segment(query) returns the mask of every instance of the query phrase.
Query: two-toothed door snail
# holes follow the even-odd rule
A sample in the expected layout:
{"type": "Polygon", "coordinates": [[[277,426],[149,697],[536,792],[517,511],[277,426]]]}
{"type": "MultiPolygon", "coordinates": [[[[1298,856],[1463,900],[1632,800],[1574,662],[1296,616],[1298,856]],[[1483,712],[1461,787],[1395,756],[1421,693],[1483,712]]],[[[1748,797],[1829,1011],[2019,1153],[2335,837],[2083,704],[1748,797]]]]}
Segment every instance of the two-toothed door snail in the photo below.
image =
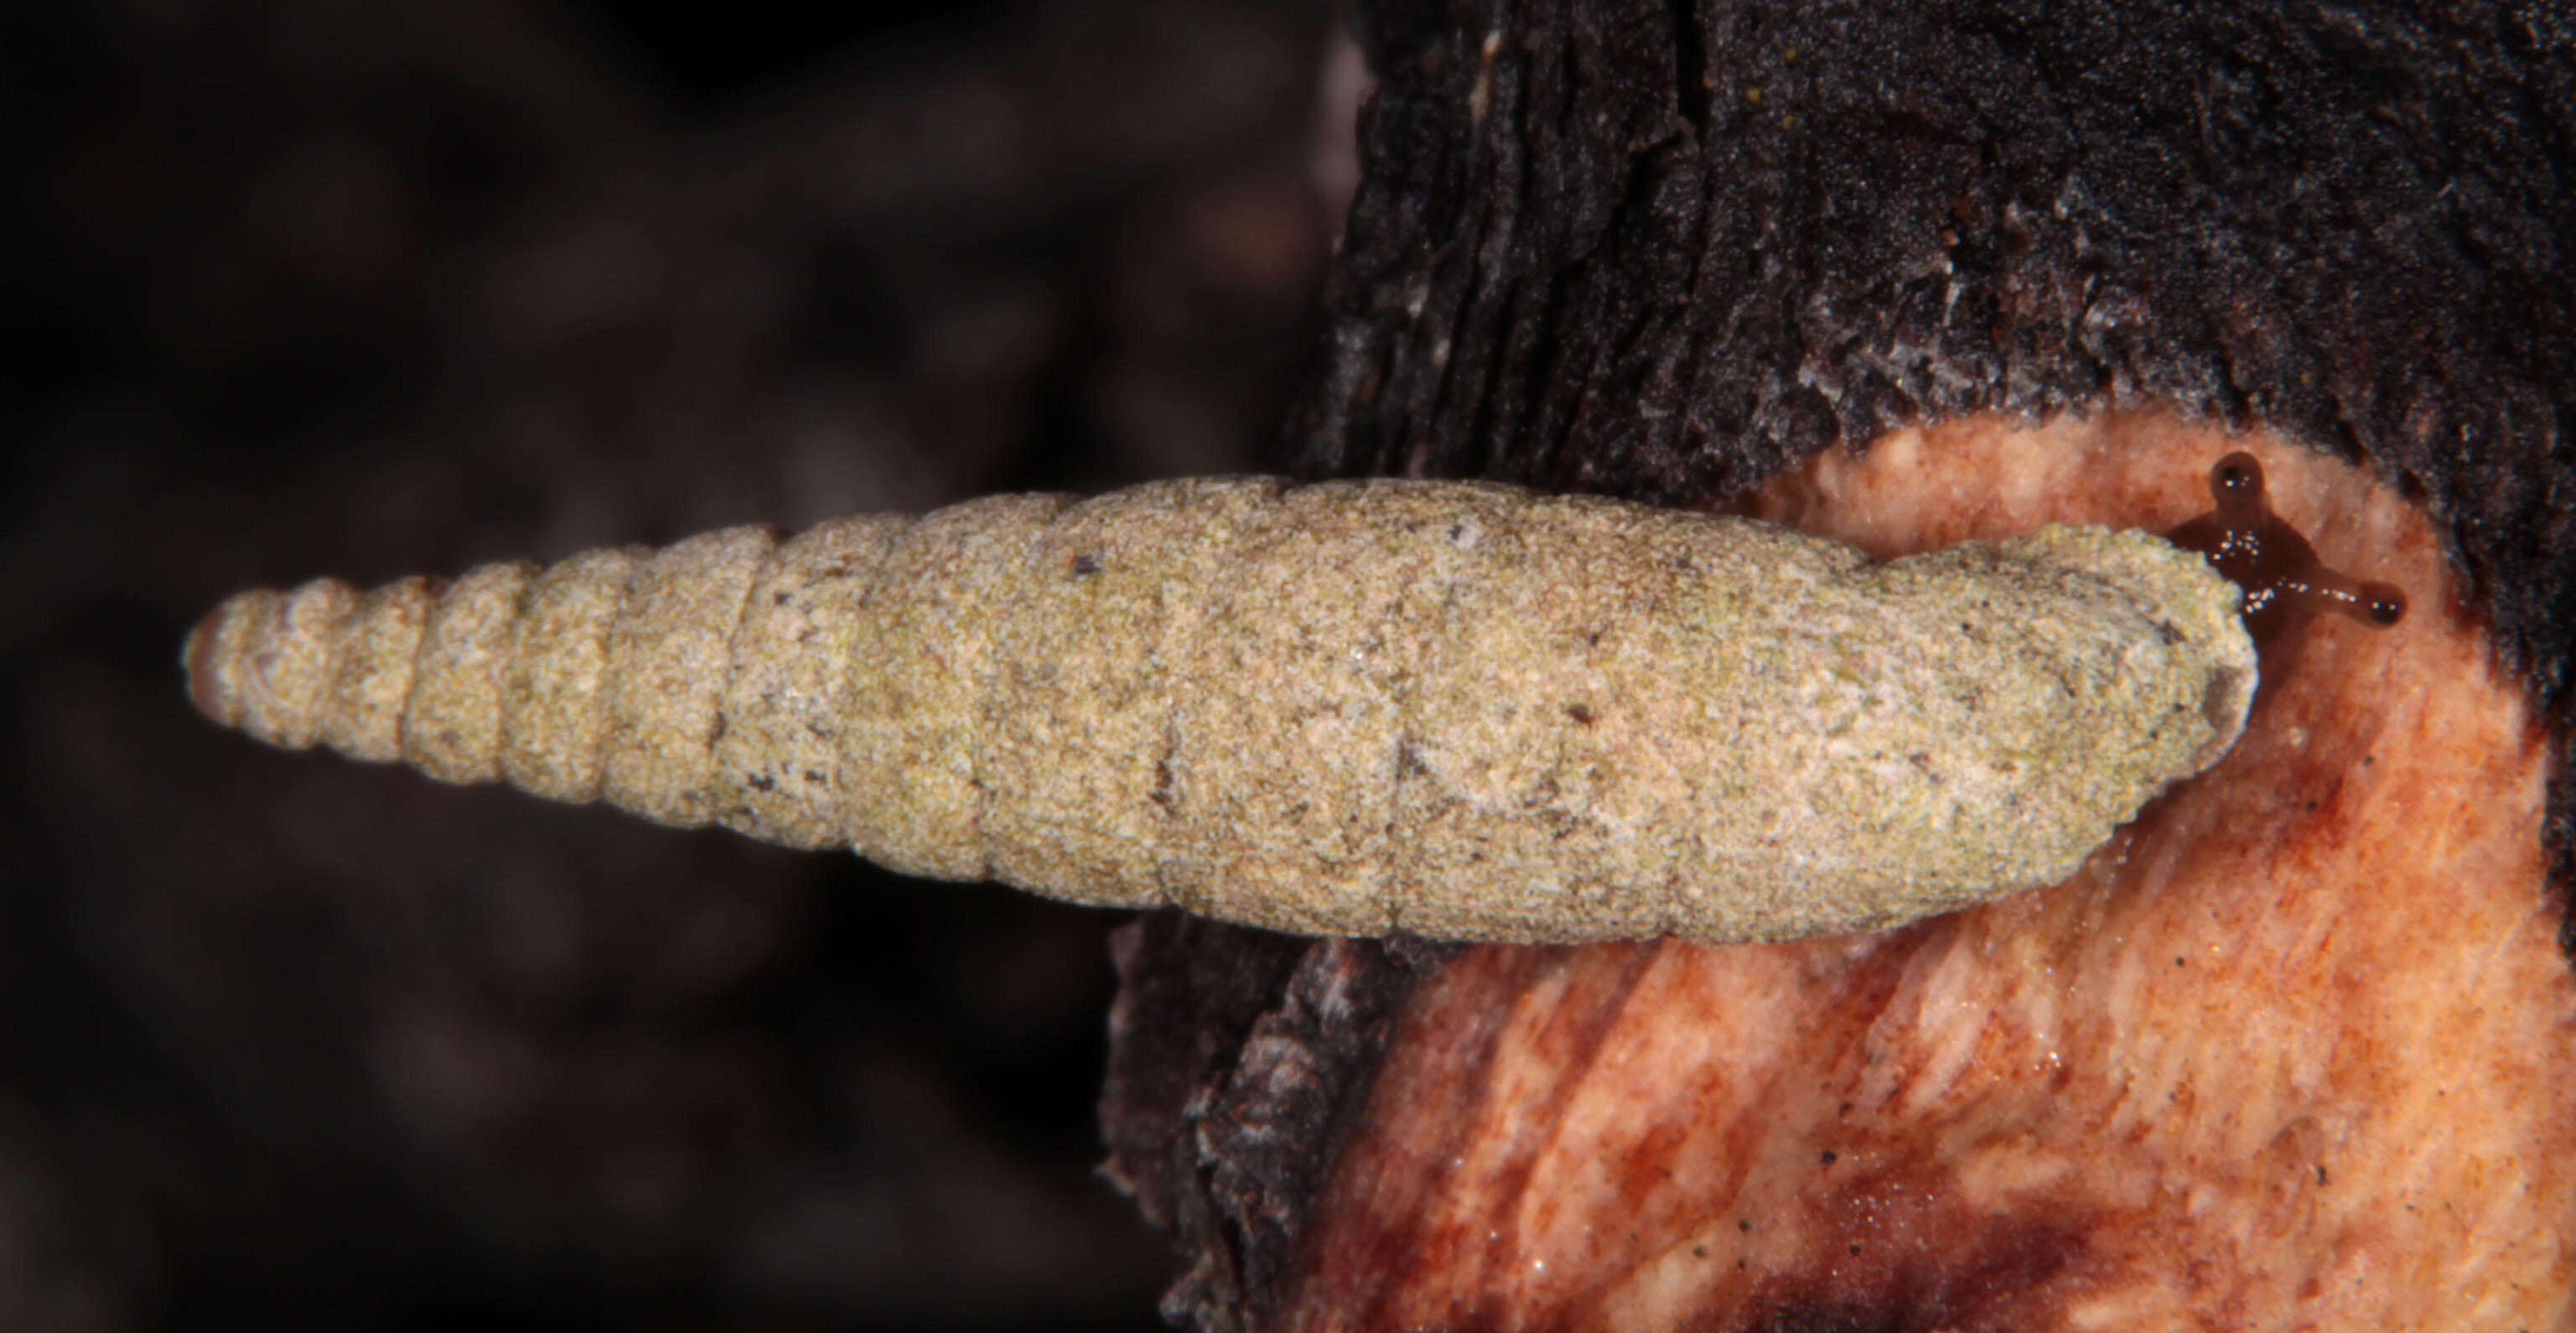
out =
{"type": "MultiPolygon", "coordinates": [[[[207,715],[271,743],[409,763],[448,782],[502,780],[556,800],[607,800],[665,824],[726,826],[793,847],[843,846],[910,874],[1006,882],[1078,903],[1179,908],[1286,931],[1561,942],[1671,935],[1718,943],[1885,927],[2063,876],[2162,788],[2211,764],[2241,731],[2257,670],[2235,587],[2200,556],[2143,533],[2064,527],[1874,564],[1852,548],[1751,521],[1477,483],[1215,479],[1157,483],[1093,498],[1001,495],[925,515],[834,520],[781,543],[758,527],[713,532],[661,550],[612,549],[358,591],[332,580],[235,596],[196,629],[185,653],[192,695],[207,715]]],[[[2237,532],[2262,518],[2258,471],[2253,501],[2200,521],[2237,532]]],[[[2225,560],[2226,542],[2189,524],[2176,538],[2225,560]]]]}

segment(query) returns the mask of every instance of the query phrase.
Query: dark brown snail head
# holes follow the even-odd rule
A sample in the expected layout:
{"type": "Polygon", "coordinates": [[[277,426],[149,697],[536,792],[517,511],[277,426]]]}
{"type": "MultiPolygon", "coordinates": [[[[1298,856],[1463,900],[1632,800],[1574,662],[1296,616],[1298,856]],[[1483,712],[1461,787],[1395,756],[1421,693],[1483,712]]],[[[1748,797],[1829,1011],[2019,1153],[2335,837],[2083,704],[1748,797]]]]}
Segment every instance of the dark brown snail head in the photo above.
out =
{"type": "Polygon", "coordinates": [[[2238,451],[2219,459],[2208,475],[2214,509],[2174,528],[2165,536],[2176,545],[2199,552],[2243,591],[2245,624],[2258,645],[2269,645],[2284,631],[2304,623],[2322,610],[2377,627],[2393,626],[2403,618],[2407,601],[2402,590],[2388,583],[2355,579],[2322,564],[2309,540],[2270,509],[2261,464],[2251,453],[2238,451]]]}

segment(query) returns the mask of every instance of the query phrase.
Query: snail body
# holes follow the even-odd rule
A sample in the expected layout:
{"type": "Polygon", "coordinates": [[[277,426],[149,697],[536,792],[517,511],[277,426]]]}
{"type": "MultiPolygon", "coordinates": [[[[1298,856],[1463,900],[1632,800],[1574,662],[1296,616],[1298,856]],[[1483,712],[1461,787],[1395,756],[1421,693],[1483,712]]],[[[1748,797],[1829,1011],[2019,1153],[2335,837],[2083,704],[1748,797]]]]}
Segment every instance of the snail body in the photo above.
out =
{"type": "Polygon", "coordinates": [[[1746,520],[1476,483],[1235,478],[1163,482],[1090,498],[1001,495],[922,515],[842,518],[780,542],[758,527],[712,532],[657,551],[626,547],[358,590],[333,580],[233,597],[197,628],[185,653],[193,698],[207,715],[271,743],[408,763],[447,782],[505,781],[559,801],[606,800],[666,824],[723,826],[794,847],[842,846],[909,874],[1002,881],[1075,902],[1184,909],[1283,931],[1558,942],[1673,935],[1716,943],[1880,928],[2064,876],[2159,790],[2213,762],[2240,731],[2256,674],[2234,587],[2200,557],[2142,533],[2064,527],[1875,564],[1850,547],[1746,520]]]}

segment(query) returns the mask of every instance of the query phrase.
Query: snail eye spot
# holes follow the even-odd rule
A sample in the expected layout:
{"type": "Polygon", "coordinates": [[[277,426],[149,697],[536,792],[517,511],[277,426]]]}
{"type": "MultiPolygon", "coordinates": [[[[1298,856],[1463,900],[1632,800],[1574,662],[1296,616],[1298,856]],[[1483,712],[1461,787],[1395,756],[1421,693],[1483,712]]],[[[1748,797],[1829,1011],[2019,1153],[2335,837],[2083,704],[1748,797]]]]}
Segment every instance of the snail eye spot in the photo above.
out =
{"type": "Polygon", "coordinates": [[[2220,501],[2249,501],[2259,498],[2263,488],[2262,473],[2258,462],[2249,454],[2240,452],[2227,456],[2214,466],[2211,476],[2211,487],[2214,498],[2220,501]]]}

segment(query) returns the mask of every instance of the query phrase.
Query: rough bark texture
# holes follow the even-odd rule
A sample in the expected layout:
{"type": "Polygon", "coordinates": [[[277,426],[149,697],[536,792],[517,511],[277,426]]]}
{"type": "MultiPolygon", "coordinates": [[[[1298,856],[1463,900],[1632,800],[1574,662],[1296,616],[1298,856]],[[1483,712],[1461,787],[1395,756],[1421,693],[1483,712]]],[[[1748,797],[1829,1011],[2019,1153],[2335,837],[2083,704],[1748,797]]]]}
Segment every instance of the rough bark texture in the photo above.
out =
{"type": "Polygon", "coordinates": [[[1126,927],[1112,940],[1122,989],[1111,1019],[1114,1056],[1100,1105],[1112,1152],[1107,1171],[1187,1258],[1163,1304],[1174,1320],[1226,1326],[1243,1311],[1267,1311],[1294,1280],[1302,1221],[1333,1162],[1314,1147],[1339,1141],[1368,1092],[1395,1013],[1420,977],[1459,952],[1458,947],[1417,941],[1301,940],[1170,913],[1155,913],[1126,927]]]}
{"type": "MultiPolygon", "coordinates": [[[[2561,442],[2576,430],[2576,188],[2576,22],[2541,6],[1760,5],[1707,0],[1699,4],[1364,4],[1356,25],[1380,83],[1361,124],[1363,172],[1331,290],[1326,352],[1291,434],[1307,474],[1473,475],[1678,503],[1724,503],[1829,445],[1861,448],[1890,427],[1988,410],[2031,416],[2158,404],[2229,425],[2262,426],[2360,465],[2422,504],[2439,529],[2465,598],[2555,738],[2546,833],[2555,885],[2569,882],[2572,805],[2563,773],[2576,514],[2561,442]]],[[[1110,1129],[1120,1169],[1164,1215],[1251,1218],[1294,1237],[1312,1197],[1297,1188],[1340,1144],[1319,1132],[1285,1154],[1305,1175],[1256,1181],[1200,1161],[1183,1173],[1132,1154],[1113,1102],[1110,1129]]],[[[1215,1329],[1270,1323],[1292,1293],[1254,1279],[1239,1289],[1184,1284],[1167,1308],[1183,1321],[1215,1329]]],[[[1312,1028],[1305,1063],[1342,1081],[1326,1101],[1355,1096],[1385,1035],[1361,1021],[1312,1028]]],[[[1859,1318],[1827,1290],[1771,1309],[1769,1327],[1841,1327],[1859,1318]]],[[[1188,1020],[1131,992],[1129,1029],[1188,1020]]],[[[1278,1119],[1238,1099],[1211,1126],[1278,1119]]],[[[1131,1086],[1137,1047],[1112,1054],[1131,1086]]]]}

